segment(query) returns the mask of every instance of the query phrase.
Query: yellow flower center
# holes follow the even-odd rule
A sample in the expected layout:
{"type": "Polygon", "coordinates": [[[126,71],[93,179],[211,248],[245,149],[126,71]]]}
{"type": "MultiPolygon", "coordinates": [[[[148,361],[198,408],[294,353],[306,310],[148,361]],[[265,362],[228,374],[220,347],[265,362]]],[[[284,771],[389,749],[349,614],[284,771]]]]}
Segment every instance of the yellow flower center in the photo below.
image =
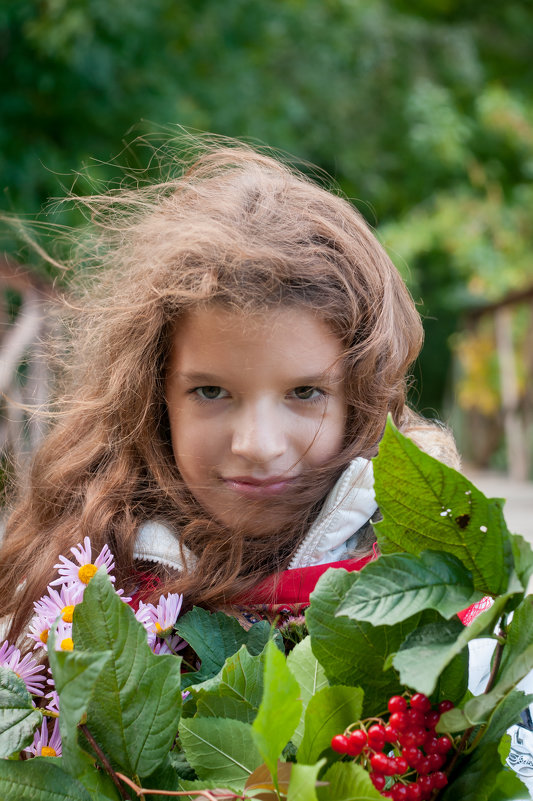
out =
{"type": "Polygon", "coordinates": [[[155,627],[156,631],[159,636],[164,636],[171,631],[172,626],[167,627],[166,629],[162,629],[161,625],[156,620],[155,625],[155,627]]]}
{"type": "Polygon", "coordinates": [[[90,563],[80,567],[78,571],[78,577],[84,584],[88,584],[97,571],[98,569],[96,565],[90,563]]]}
{"type": "Polygon", "coordinates": [[[40,633],[39,638],[44,644],[46,644],[48,639],[49,633],[49,629],[45,629],[40,633]]]}
{"type": "Polygon", "coordinates": [[[72,638],[68,637],[61,641],[61,649],[65,651],[72,651],[74,648],[74,646],[72,638]]]}
{"type": "Polygon", "coordinates": [[[73,613],[75,606],[76,605],[68,605],[63,608],[62,613],[62,620],[68,623],[72,623],[73,619],[73,613]]]}
{"type": "Polygon", "coordinates": [[[57,755],[55,749],[49,746],[43,746],[41,749],[41,756],[46,757],[56,757],[57,755]]]}

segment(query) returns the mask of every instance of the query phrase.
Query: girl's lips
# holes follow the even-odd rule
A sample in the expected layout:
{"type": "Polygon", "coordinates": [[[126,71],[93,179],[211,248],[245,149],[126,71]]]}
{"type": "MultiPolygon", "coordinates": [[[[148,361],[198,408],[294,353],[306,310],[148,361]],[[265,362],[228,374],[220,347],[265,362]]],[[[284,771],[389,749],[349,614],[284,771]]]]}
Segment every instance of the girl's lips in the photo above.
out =
{"type": "Polygon", "coordinates": [[[237,477],[233,478],[223,478],[224,484],[230,489],[240,494],[248,497],[257,498],[268,497],[282,493],[290,486],[292,479],[288,478],[278,477],[271,479],[261,480],[245,477],[237,477]]]}

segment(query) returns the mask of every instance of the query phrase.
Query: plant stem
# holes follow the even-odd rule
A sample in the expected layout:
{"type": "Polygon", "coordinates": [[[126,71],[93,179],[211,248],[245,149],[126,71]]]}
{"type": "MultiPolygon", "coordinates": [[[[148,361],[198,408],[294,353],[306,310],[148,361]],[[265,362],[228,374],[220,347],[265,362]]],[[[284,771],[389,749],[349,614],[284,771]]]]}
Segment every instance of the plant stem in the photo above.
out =
{"type": "Polygon", "coordinates": [[[44,716],[52,718],[59,718],[59,714],[58,713],[51,710],[41,708],[40,710],[44,716]]]}
{"type": "Polygon", "coordinates": [[[140,787],[125,775],[118,773],[116,775],[133,790],[140,797],[144,794],[172,796],[173,797],[196,796],[207,799],[210,801],[221,801],[221,799],[235,799],[238,801],[246,801],[246,796],[236,794],[230,791],[216,790],[199,790],[175,791],[144,788],[140,787]]]}
{"type": "Polygon", "coordinates": [[[95,752],[102,765],[111,778],[118,790],[122,798],[127,801],[131,801],[130,796],[125,791],[120,782],[117,774],[112,767],[105,755],[89,730],[86,724],[78,724],[78,728],[81,730],[95,752]]]}
{"type": "Polygon", "coordinates": [[[492,666],[490,675],[485,689],[484,694],[488,693],[494,685],[501,662],[501,660],[506,642],[506,632],[500,624],[500,629],[498,633],[498,639],[494,654],[492,666]]]}

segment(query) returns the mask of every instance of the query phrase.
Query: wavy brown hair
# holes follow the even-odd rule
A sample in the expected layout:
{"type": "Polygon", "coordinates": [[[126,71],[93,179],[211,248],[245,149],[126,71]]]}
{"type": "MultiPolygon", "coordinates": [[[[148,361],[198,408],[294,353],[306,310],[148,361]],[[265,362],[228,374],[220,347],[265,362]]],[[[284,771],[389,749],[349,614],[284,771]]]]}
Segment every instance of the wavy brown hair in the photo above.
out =
{"type": "Polygon", "coordinates": [[[196,566],[179,574],[151,565],[164,581],[159,591],[184,591],[189,603],[219,606],[288,563],[341,470],[356,456],[374,456],[389,411],[399,426],[420,425],[405,405],[406,373],[422,345],[422,327],[416,308],[394,265],[352,204],[270,156],[240,144],[236,146],[210,146],[174,179],[132,190],[123,189],[81,200],[92,219],[91,269],[86,264],[69,343],[67,378],[55,406],[57,421],[36,456],[7,526],[0,566],[0,605],[13,618],[11,636],[19,636],[32,612],[32,602],[44,594],[58,556],[87,535],[97,550],[107,541],[116,558],[118,584],[130,591],[135,583],[134,544],[139,526],[143,521],[160,520],[197,556],[196,566]],[[325,321],[342,342],[348,412],[345,440],[341,453],[308,481],[305,490],[282,500],[291,513],[280,529],[268,533],[229,531],[205,514],[185,487],[172,456],[164,391],[166,363],[177,322],[189,309],[214,302],[245,313],[286,304],[309,307],[325,321]],[[23,591],[14,592],[22,577],[26,579],[23,591]]]}

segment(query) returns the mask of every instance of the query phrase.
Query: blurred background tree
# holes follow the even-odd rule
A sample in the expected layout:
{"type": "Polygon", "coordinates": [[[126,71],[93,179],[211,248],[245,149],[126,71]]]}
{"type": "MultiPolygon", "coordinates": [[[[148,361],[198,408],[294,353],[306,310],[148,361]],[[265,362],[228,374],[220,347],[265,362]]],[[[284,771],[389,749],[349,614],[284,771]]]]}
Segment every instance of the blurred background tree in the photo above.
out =
{"type": "MultiPolygon", "coordinates": [[[[491,4],[477,0],[184,0],[4,0],[0,8],[0,166],[4,209],[32,217],[48,197],[92,190],[91,183],[117,178],[121,166],[142,167],[151,158],[149,149],[124,147],[137,135],[161,131],[161,126],[178,125],[262,142],[325,168],[373,225],[405,277],[425,319],[426,343],[416,371],[419,387],[413,399],[423,414],[444,416],[450,391],[452,354],[455,350],[456,387],[463,406],[485,415],[502,404],[493,370],[490,325],[485,323],[482,334],[463,331],[464,310],[496,301],[532,283],[533,117],[532,3],[528,0],[491,4]]],[[[516,350],[523,348],[533,324],[530,310],[517,328],[516,350]]],[[[4,250],[20,258],[19,244],[14,236],[5,240],[4,250]]],[[[59,221],[76,225],[75,211],[63,211],[59,221]]]]}

